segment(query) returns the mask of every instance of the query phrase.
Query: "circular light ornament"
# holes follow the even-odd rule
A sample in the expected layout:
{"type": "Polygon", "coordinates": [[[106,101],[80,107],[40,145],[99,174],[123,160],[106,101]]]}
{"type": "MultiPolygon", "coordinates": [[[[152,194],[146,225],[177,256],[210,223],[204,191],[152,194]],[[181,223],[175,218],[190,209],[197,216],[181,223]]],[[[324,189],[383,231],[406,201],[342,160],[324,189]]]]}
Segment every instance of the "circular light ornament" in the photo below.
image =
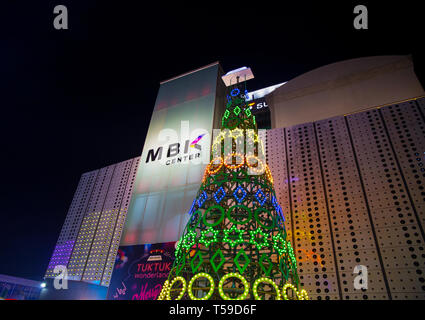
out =
{"type": "Polygon", "coordinates": [[[233,97],[238,95],[239,93],[240,95],[240,90],[237,88],[233,89],[231,92],[231,96],[233,96],[233,97]]]}
{"type": "Polygon", "coordinates": [[[285,284],[282,288],[282,294],[283,300],[289,300],[287,293],[287,289],[290,288],[294,291],[297,296],[298,297],[299,297],[297,288],[292,284],[290,283],[285,284]]]}
{"type": "Polygon", "coordinates": [[[211,161],[207,167],[207,170],[208,174],[216,174],[221,168],[223,164],[223,160],[222,157],[217,157],[211,161]],[[218,160],[220,160],[220,162],[219,164],[215,163],[218,160]]]}
{"type": "Polygon", "coordinates": [[[240,118],[235,116],[234,118],[233,116],[228,118],[223,122],[223,126],[228,129],[232,130],[236,128],[241,122],[240,118]]]}
{"type": "Polygon", "coordinates": [[[262,277],[256,280],[253,285],[253,294],[256,300],[261,300],[261,299],[257,292],[258,286],[261,282],[264,282],[269,284],[275,289],[276,293],[276,300],[282,300],[281,297],[280,291],[278,287],[270,278],[262,277]]]}
{"type": "Polygon", "coordinates": [[[224,218],[225,214],[225,212],[223,208],[219,205],[214,205],[209,207],[207,207],[209,208],[205,211],[202,219],[203,219],[203,223],[207,226],[212,227],[214,227],[220,224],[224,218]],[[211,223],[207,221],[207,214],[212,210],[216,210],[216,209],[220,212],[220,216],[215,222],[211,223]]]}
{"type": "Polygon", "coordinates": [[[274,220],[272,215],[269,210],[268,210],[264,208],[260,207],[256,209],[254,213],[254,217],[258,224],[263,228],[269,230],[273,228],[275,224],[275,220],[274,220]],[[262,213],[266,213],[269,219],[266,220],[264,217],[265,224],[260,218],[259,215],[260,214],[262,213]],[[267,224],[267,222],[268,220],[269,224],[267,224]]]}
{"type": "MultiPolygon", "coordinates": [[[[244,164],[245,160],[243,154],[233,153],[231,154],[226,156],[226,157],[224,161],[224,165],[229,169],[234,170],[239,168],[244,164]],[[231,165],[233,157],[238,157],[241,159],[240,163],[235,164],[234,166],[232,163],[231,165]],[[228,164],[229,162],[230,164],[228,164]]],[[[238,162],[237,160],[236,162],[238,162]]]]}
{"type": "Polygon", "coordinates": [[[222,299],[227,300],[244,300],[248,296],[249,290],[249,285],[248,283],[244,277],[238,273],[229,273],[224,276],[221,279],[218,286],[219,293],[222,299]],[[242,283],[244,286],[244,291],[241,295],[234,299],[231,298],[225,294],[222,287],[224,283],[228,278],[232,278],[233,277],[240,279],[242,283]]]}
{"type": "Polygon", "coordinates": [[[252,210],[248,207],[244,205],[234,205],[228,209],[226,215],[228,220],[233,223],[236,224],[245,224],[251,221],[252,214],[252,210]],[[243,209],[247,214],[246,218],[243,220],[236,220],[232,217],[232,213],[234,209],[239,209],[237,208],[243,209]]]}
{"type": "Polygon", "coordinates": [[[246,161],[247,165],[255,174],[259,175],[264,173],[266,167],[263,161],[261,160],[257,157],[253,155],[251,155],[246,157],[246,161]],[[252,160],[256,160],[256,163],[254,161],[254,164],[252,160]],[[257,166],[255,167],[253,166],[257,163],[257,166]]]}
{"type": "Polygon", "coordinates": [[[195,275],[194,275],[190,281],[188,287],[188,294],[191,300],[208,300],[212,295],[214,291],[214,281],[212,277],[209,274],[205,273],[199,273],[195,275]],[[201,298],[197,298],[193,295],[192,288],[194,281],[202,277],[204,277],[208,279],[210,283],[210,288],[208,292],[205,296],[201,298]]]}
{"type": "Polygon", "coordinates": [[[167,294],[166,295],[167,300],[172,300],[171,297],[171,290],[175,282],[180,281],[182,282],[182,288],[179,294],[175,300],[180,300],[183,296],[186,290],[186,282],[184,278],[180,276],[178,276],[171,281],[167,290],[167,294]]]}

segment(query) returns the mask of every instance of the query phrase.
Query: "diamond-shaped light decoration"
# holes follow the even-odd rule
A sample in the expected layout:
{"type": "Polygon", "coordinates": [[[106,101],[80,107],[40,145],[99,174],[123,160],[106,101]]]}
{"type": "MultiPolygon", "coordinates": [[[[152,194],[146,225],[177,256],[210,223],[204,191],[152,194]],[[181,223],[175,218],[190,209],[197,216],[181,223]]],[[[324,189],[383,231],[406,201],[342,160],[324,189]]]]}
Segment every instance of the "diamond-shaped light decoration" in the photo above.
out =
{"type": "Polygon", "coordinates": [[[247,193],[246,192],[241,186],[239,186],[234,190],[233,194],[238,203],[241,203],[246,196],[247,193]]]}
{"type": "Polygon", "coordinates": [[[207,195],[205,191],[203,191],[199,197],[197,201],[199,207],[203,207],[202,206],[207,199],[208,196],[207,195]]]}
{"type": "Polygon", "coordinates": [[[224,191],[223,187],[220,187],[213,195],[215,200],[217,203],[218,205],[222,199],[223,199],[226,194],[225,189],[224,191]]]}
{"type": "Polygon", "coordinates": [[[260,187],[257,192],[256,191],[255,196],[257,200],[260,204],[262,207],[264,203],[267,199],[267,197],[266,197],[260,187]]]}
{"type": "Polygon", "coordinates": [[[225,258],[221,250],[219,248],[212,257],[211,256],[210,262],[215,272],[217,272],[225,261],[225,258]],[[215,262],[217,256],[221,257],[220,258],[220,260],[217,265],[215,262]]]}
{"type": "Polygon", "coordinates": [[[237,254],[234,259],[235,264],[238,269],[241,275],[242,274],[248,266],[250,262],[250,261],[249,257],[248,257],[243,249],[241,249],[237,254]],[[242,267],[239,262],[239,257],[243,255],[245,262],[242,267]]]}

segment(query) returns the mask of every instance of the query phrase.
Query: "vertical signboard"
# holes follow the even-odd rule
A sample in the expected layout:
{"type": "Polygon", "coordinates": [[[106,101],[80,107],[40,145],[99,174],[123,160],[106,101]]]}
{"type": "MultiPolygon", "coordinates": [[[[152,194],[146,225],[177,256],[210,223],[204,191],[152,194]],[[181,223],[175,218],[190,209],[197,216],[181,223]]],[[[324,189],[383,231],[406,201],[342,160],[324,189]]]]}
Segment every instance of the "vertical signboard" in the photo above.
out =
{"type": "Polygon", "coordinates": [[[129,207],[120,246],[137,245],[148,243],[161,243],[179,240],[178,239],[188,219],[188,212],[199,188],[204,170],[209,161],[211,132],[213,128],[214,112],[217,95],[217,85],[219,77],[219,64],[216,63],[168,81],[161,83],[144,146],[136,177],[134,190],[129,207]]]}

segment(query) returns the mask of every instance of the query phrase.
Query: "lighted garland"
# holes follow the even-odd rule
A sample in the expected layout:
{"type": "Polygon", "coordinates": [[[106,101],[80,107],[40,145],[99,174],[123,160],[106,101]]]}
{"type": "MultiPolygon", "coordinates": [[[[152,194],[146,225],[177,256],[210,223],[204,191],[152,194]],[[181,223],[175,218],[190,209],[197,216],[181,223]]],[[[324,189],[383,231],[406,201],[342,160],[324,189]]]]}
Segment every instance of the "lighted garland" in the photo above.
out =
{"type": "Polygon", "coordinates": [[[232,138],[235,139],[240,138],[238,137],[243,137],[244,135],[244,130],[239,128],[236,128],[230,131],[230,133],[232,138]]]}
{"type": "Polygon", "coordinates": [[[260,295],[259,297],[258,292],[257,290],[260,283],[263,282],[270,284],[275,289],[276,293],[276,300],[281,300],[281,296],[280,291],[278,287],[270,278],[262,277],[260,278],[259,278],[254,282],[252,291],[254,296],[256,300],[261,300],[260,295]]]}
{"type": "Polygon", "coordinates": [[[222,277],[219,283],[218,287],[219,293],[222,299],[227,300],[244,300],[248,296],[249,290],[249,284],[243,276],[238,273],[232,273],[234,272],[226,274],[222,277]],[[242,283],[244,286],[244,292],[236,298],[234,299],[231,298],[225,294],[222,287],[224,283],[228,278],[232,278],[233,277],[240,279],[242,283]]]}
{"type": "Polygon", "coordinates": [[[297,295],[298,291],[295,286],[290,283],[286,283],[282,288],[282,294],[283,300],[289,300],[287,293],[287,289],[290,288],[291,288],[297,295]]]}
{"type": "Polygon", "coordinates": [[[191,300],[208,300],[212,295],[214,291],[214,287],[215,287],[213,278],[208,274],[206,273],[199,273],[195,275],[194,275],[190,281],[188,287],[188,294],[191,300]],[[195,280],[201,277],[204,277],[208,279],[210,283],[210,288],[208,292],[204,297],[200,298],[196,298],[193,294],[192,290],[192,286],[195,280]]]}
{"type": "Polygon", "coordinates": [[[266,165],[266,175],[268,179],[270,182],[271,183],[273,184],[274,182],[271,172],[267,164],[266,165]]]}
{"type": "Polygon", "coordinates": [[[293,248],[292,247],[290,242],[286,241],[286,247],[287,247],[290,259],[293,266],[295,268],[297,267],[297,263],[293,248]]]}

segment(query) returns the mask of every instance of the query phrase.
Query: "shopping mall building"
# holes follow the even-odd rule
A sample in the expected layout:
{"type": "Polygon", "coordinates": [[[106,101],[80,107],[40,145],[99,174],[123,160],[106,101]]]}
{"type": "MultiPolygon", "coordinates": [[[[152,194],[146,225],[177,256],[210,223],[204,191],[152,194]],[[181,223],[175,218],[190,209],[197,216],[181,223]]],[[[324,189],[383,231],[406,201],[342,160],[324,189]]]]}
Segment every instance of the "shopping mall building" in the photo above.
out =
{"type": "MultiPolygon", "coordinates": [[[[330,64],[270,87],[249,92],[247,98],[257,121],[265,147],[267,160],[273,176],[276,193],[286,219],[286,228],[295,250],[301,284],[313,299],[425,299],[425,234],[425,93],[416,76],[410,56],[379,56],[354,59],[330,64]],[[367,267],[367,289],[356,289],[353,282],[357,275],[356,266],[367,267]]],[[[217,62],[161,83],[141,156],[82,174],[45,275],[47,283],[40,296],[45,299],[151,299],[157,295],[157,283],[163,282],[173,258],[174,242],[178,240],[186,224],[206,167],[210,160],[211,133],[220,127],[225,106],[226,90],[222,77],[225,73],[217,62]],[[55,268],[58,264],[67,267],[68,289],[54,289],[55,268]]]]}

